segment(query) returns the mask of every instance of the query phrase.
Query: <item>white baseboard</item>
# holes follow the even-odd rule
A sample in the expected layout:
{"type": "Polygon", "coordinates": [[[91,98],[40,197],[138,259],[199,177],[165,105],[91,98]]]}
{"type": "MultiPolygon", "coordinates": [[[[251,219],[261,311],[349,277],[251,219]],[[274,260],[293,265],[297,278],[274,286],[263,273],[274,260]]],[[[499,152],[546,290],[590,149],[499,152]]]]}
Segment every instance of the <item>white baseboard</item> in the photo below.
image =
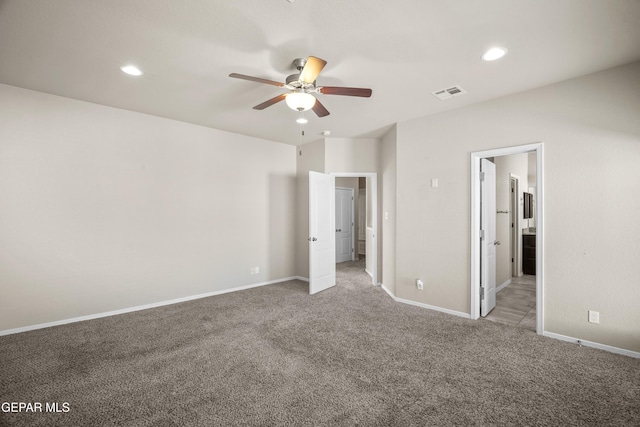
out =
{"type": "MultiPolygon", "coordinates": [[[[265,282],[242,286],[185,297],[117,310],[77,317],[23,327],[0,331],[0,336],[8,335],[72,323],[117,315],[189,301],[227,293],[239,291],[283,282],[293,280],[297,280],[308,282],[310,279],[300,276],[293,276],[265,282]]],[[[603,344],[545,331],[542,335],[548,337],[568,342],[598,349],[634,358],[640,358],[640,352],[620,348],[603,344]]],[[[397,302],[437,311],[469,319],[471,318],[469,314],[400,298],[396,297],[383,283],[377,283],[391,298],[397,302]]]]}
{"type": "Polygon", "coordinates": [[[548,337],[584,346],[598,349],[610,352],[627,356],[634,358],[640,358],[640,352],[637,352],[629,350],[589,341],[567,336],[546,331],[541,335],[548,337]]]}
{"type": "Polygon", "coordinates": [[[216,291],[200,294],[169,300],[116,310],[77,317],[22,327],[0,331],[0,336],[8,335],[46,328],[61,325],[106,317],[159,307],[208,297],[233,292],[269,285],[292,280],[301,280],[305,281],[305,279],[297,276],[290,277],[252,284],[216,291]]]}
{"type": "Polygon", "coordinates": [[[364,272],[365,271],[370,277],[373,277],[373,275],[370,271],[365,268],[364,272]]]}
{"type": "Polygon", "coordinates": [[[416,306],[432,310],[437,311],[456,316],[465,318],[470,319],[470,314],[448,309],[440,307],[417,302],[400,298],[395,296],[389,289],[384,286],[384,284],[380,283],[382,288],[390,297],[396,301],[404,304],[416,306]]]}
{"type": "Polygon", "coordinates": [[[440,307],[417,302],[396,297],[395,300],[402,303],[416,306],[432,310],[437,311],[456,316],[465,318],[470,320],[470,314],[440,307]]]}
{"type": "MultiPolygon", "coordinates": [[[[640,358],[640,352],[624,349],[603,344],[580,339],[550,332],[545,331],[542,335],[548,337],[568,342],[602,350],[635,358],[640,358]]],[[[388,288],[381,284],[382,289],[393,299],[398,302],[421,307],[454,315],[465,318],[471,319],[470,315],[466,313],[451,310],[435,306],[420,303],[396,297],[388,288]]]]}
{"type": "Polygon", "coordinates": [[[382,283],[380,283],[381,288],[393,299],[396,300],[396,298],[394,294],[382,283]]]}
{"type": "Polygon", "coordinates": [[[496,293],[498,292],[510,284],[511,284],[511,279],[507,279],[506,281],[501,284],[501,285],[496,288],[496,293]]]}

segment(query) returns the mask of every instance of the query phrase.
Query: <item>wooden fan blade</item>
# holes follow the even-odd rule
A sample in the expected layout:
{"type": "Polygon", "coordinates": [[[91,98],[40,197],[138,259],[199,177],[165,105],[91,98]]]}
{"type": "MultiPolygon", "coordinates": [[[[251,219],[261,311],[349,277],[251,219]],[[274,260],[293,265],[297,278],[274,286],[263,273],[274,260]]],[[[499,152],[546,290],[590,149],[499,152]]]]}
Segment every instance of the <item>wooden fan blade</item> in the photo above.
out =
{"type": "Polygon", "coordinates": [[[309,56],[300,74],[299,80],[305,83],[313,83],[321,71],[325,66],[327,62],[324,60],[313,56],[309,56]]]}
{"type": "Polygon", "coordinates": [[[268,84],[280,87],[284,87],[284,84],[279,82],[274,81],[256,77],[246,75],[235,73],[230,73],[229,77],[241,79],[260,83],[268,84]]]}
{"type": "Polygon", "coordinates": [[[325,94],[334,95],[356,96],[361,97],[370,97],[372,93],[372,89],[362,88],[338,87],[323,86],[318,89],[320,93],[325,94]]]}
{"type": "Polygon", "coordinates": [[[281,94],[260,104],[253,107],[253,109],[260,110],[262,110],[285,99],[286,98],[286,94],[281,94]]]}
{"type": "Polygon", "coordinates": [[[324,107],[318,99],[316,99],[316,101],[312,109],[316,114],[319,117],[324,117],[330,114],[328,110],[324,107]]]}

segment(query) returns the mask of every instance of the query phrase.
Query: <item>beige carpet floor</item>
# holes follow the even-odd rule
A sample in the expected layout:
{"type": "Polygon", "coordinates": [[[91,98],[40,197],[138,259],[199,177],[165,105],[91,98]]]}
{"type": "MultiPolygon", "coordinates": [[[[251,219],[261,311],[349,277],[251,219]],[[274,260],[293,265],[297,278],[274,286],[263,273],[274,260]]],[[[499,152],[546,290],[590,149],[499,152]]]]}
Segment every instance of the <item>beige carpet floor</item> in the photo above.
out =
{"type": "Polygon", "coordinates": [[[616,426],[640,425],[640,360],[542,337],[528,330],[482,320],[474,321],[395,302],[380,288],[371,286],[359,263],[347,263],[338,274],[339,285],[310,297],[306,282],[292,281],[143,311],[0,337],[0,394],[2,402],[67,402],[68,412],[0,413],[1,426],[405,426],[491,425],[616,426]]]}

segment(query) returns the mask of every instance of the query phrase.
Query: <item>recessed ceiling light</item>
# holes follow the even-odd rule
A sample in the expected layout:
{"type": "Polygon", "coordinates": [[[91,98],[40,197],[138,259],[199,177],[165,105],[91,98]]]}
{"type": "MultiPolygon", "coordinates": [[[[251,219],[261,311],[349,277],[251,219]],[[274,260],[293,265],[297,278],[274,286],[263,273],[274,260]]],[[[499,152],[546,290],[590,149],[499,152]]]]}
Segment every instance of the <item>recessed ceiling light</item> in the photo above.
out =
{"type": "Polygon", "coordinates": [[[143,74],[142,71],[135,66],[131,65],[126,65],[119,68],[125,73],[134,76],[139,76],[143,74]]]}
{"type": "Polygon", "coordinates": [[[482,56],[482,59],[486,61],[493,61],[501,58],[507,54],[507,49],[502,47],[493,47],[485,52],[482,56]]]}

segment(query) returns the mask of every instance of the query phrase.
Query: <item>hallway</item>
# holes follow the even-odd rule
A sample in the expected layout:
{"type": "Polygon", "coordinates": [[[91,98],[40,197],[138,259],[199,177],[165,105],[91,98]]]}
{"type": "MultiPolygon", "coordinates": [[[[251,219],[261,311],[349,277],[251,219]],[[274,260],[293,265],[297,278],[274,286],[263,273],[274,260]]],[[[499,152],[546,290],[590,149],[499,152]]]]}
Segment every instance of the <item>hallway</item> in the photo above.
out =
{"type": "Polygon", "coordinates": [[[484,318],[487,320],[519,327],[531,330],[535,332],[536,328],[536,275],[524,275],[520,277],[513,277],[511,283],[496,294],[496,307],[484,318]]]}

